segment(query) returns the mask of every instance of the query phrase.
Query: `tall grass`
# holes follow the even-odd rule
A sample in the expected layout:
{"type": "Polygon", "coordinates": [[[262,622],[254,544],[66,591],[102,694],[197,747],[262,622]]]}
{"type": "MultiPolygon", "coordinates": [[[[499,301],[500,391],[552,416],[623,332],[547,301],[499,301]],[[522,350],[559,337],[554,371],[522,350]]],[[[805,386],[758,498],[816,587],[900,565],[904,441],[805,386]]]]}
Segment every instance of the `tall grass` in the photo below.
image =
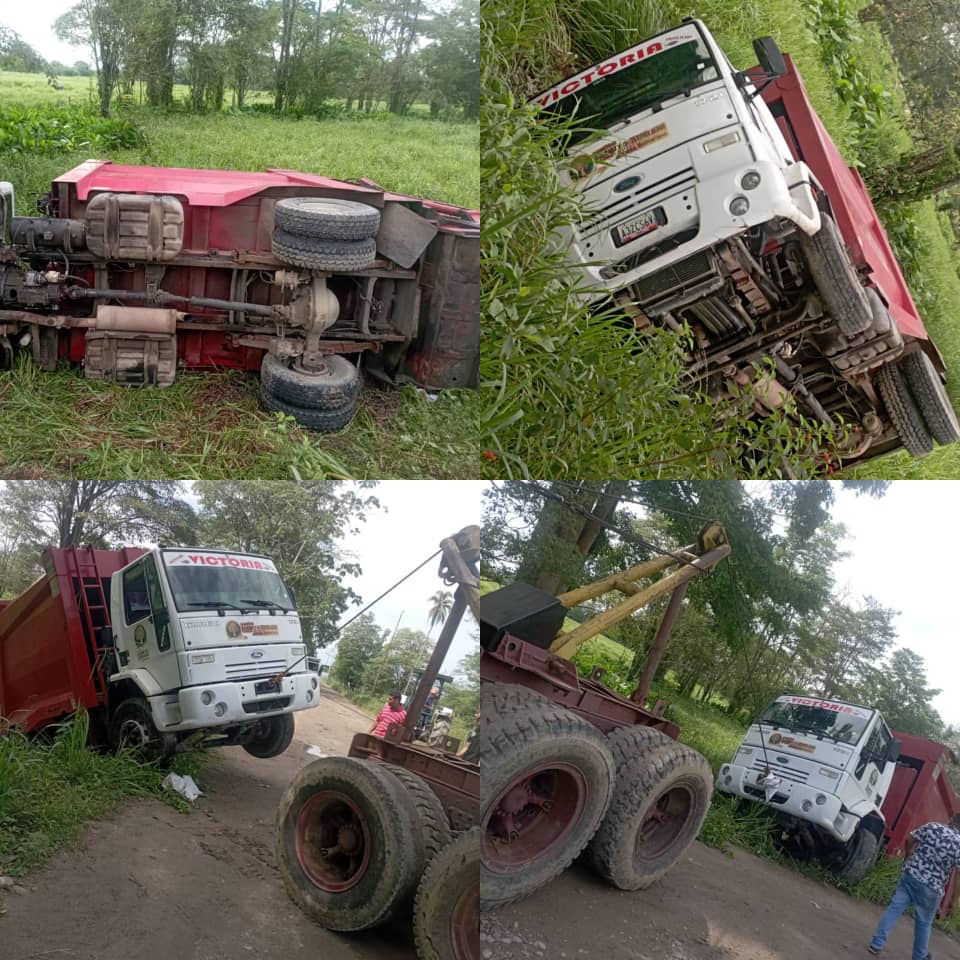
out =
{"type": "MultiPolygon", "coordinates": [[[[41,864],[53,854],[77,840],[84,822],[109,814],[125,800],[136,797],[161,797],[178,809],[185,810],[190,806],[178,797],[161,790],[160,783],[166,772],[155,766],[140,764],[128,754],[102,755],[87,747],[90,720],[84,712],[58,726],[52,738],[29,738],[14,731],[0,735],[0,872],[18,877],[41,864]]],[[[196,756],[185,758],[179,755],[174,762],[174,770],[195,773],[199,769],[196,756]]]]}

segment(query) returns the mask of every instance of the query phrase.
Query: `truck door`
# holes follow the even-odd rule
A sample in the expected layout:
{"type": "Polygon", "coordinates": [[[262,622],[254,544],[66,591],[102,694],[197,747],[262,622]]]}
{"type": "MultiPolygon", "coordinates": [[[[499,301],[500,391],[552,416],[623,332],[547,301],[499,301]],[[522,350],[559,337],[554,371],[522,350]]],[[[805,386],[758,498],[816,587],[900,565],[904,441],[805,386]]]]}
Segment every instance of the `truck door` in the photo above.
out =
{"type": "Polygon", "coordinates": [[[127,667],[148,670],[163,691],[175,689],[181,685],[176,652],[173,648],[170,625],[170,616],[163,594],[153,554],[148,554],[122,572],[122,596],[124,629],[120,648],[128,653],[127,667]]]}
{"type": "Polygon", "coordinates": [[[878,718],[873,729],[867,737],[856,763],[854,774],[863,792],[865,798],[878,807],[881,806],[889,778],[882,777],[888,761],[886,759],[891,737],[882,718],[878,718]]]}

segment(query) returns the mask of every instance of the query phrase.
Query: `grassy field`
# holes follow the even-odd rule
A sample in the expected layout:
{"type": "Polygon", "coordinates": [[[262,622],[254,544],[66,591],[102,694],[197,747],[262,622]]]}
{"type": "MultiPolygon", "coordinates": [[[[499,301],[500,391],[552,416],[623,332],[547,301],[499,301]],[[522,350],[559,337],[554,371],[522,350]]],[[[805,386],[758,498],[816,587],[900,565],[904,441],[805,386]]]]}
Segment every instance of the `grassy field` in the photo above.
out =
{"type": "MultiPolygon", "coordinates": [[[[28,366],[0,375],[4,427],[0,434],[0,476],[39,477],[64,475],[137,477],[382,478],[461,478],[476,474],[478,398],[470,391],[448,391],[431,400],[415,389],[365,389],[360,414],[342,433],[326,436],[300,430],[291,420],[259,411],[255,377],[228,373],[179,375],[175,387],[162,391],[140,391],[86,382],[77,370],[41,375],[28,366]]],[[[146,134],[143,146],[116,150],[108,158],[120,163],[260,170],[270,167],[295,169],[342,178],[370,177],[391,191],[425,196],[471,207],[479,206],[478,131],[476,124],[455,124],[414,117],[366,117],[340,120],[280,119],[267,115],[229,111],[214,115],[163,114],[142,108],[124,111],[146,134]]],[[[35,214],[35,198],[49,190],[50,180],[91,156],[89,149],[51,155],[0,153],[0,178],[14,183],[19,215],[35,214]]],[[[88,102],[88,78],[64,78],[64,92],[53,91],[39,75],[0,72],[0,105],[28,105],[69,100],[82,106],[88,102]]]]}

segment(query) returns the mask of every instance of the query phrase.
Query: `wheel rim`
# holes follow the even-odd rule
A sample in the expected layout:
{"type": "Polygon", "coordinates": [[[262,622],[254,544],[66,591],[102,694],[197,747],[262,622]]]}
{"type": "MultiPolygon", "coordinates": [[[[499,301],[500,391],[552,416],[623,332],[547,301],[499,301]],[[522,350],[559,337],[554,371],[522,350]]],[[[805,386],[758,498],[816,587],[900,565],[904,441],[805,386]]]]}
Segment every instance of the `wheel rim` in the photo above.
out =
{"type": "Polygon", "coordinates": [[[341,793],[334,791],[323,791],[312,796],[302,807],[297,818],[295,834],[295,851],[300,867],[313,883],[326,892],[343,892],[358,884],[368,870],[370,851],[370,833],[366,818],[353,800],[341,793]]]}
{"type": "Polygon", "coordinates": [[[479,882],[469,884],[458,898],[451,916],[451,939],[453,944],[455,960],[479,960],[480,955],[479,936],[479,882]]]}
{"type": "Polygon", "coordinates": [[[666,851],[683,835],[692,813],[694,802],[693,794],[687,786],[678,785],[669,788],[659,795],[647,811],[640,825],[635,839],[634,856],[636,865],[648,864],[661,858],[666,851]]]}
{"type": "Polygon", "coordinates": [[[141,720],[131,717],[126,719],[120,724],[119,735],[120,746],[134,750],[141,750],[147,747],[151,740],[150,733],[145,723],[141,720]]]}
{"type": "Polygon", "coordinates": [[[552,762],[527,771],[508,785],[490,806],[482,824],[482,840],[485,864],[492,870],[502,872],[512,871],[550,853],[565,844],[570,833],[581,818],[589,793],[587,781],[580,770],[569,764],[552,762]]]}

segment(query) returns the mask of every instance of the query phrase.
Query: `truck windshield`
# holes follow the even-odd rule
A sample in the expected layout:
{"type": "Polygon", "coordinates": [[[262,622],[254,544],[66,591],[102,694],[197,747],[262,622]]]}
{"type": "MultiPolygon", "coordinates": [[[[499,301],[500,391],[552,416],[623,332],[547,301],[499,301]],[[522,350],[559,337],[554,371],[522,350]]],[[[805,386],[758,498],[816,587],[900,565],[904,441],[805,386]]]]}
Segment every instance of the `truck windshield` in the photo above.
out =
{"type": "Polygon", "coordinates": [[[861,708],[830,701],[816,701],[805,698],[784,698],[774,702],[761,714],[760,722],[796,731],[801,731],[816,735],[823,735],[840,742],[854,744],[859,740],[870,720],[871,713],[861,708]]]}
{"type": "Polygon", "coordinates": [[[607,129],[643,110],[654,107],[675,96],[688,94],[701,85],[719,78],[720,72],[699,30],[689,23],[615,55],[533,98],[531,103],[543,109],[542,120],[567,120],[575,115],[580,126],[570,137],[571,144],[587,139],[597,129],[607,129]]]}
{"type": "Polygon", "coordinates": [[[246,609],[259,607],[295,610],[295,603],[272,562],[266,558],[222,553],[196,554],[183,551],[164,551],[163,558],[170,586],[177,609],[183,611],[221,606],[246,609]]]}

